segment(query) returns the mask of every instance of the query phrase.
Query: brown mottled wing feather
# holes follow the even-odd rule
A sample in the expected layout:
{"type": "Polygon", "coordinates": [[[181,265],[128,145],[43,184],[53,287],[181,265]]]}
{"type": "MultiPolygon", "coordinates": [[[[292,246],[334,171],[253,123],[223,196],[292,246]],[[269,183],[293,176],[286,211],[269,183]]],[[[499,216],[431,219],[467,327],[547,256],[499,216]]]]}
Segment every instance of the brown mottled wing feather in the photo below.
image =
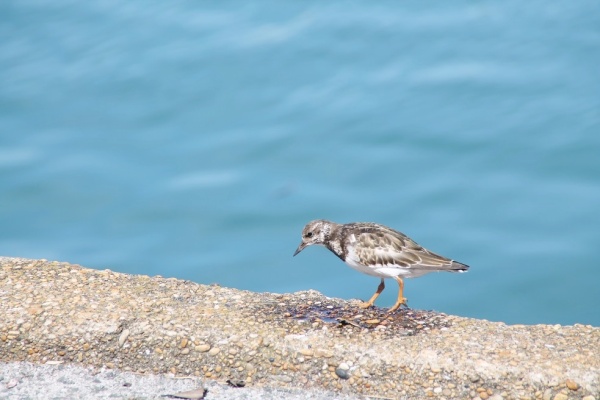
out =
{"type": "Polygon", "coordinates": [[[441,270],[454,271],[465,270],[469,267],[442,256],[436,254],[424,248],[402,233],[381,225],[370,223],[357,223],[347,225],[355,234],[356,241],[362,245],[355,248],[358,256],[364,259],[368,259],[370,263],[384,265],[396,265],[401,268],[432,271],[441,270]],[[375,248],[375,252],[370,250],[375,248]]]}

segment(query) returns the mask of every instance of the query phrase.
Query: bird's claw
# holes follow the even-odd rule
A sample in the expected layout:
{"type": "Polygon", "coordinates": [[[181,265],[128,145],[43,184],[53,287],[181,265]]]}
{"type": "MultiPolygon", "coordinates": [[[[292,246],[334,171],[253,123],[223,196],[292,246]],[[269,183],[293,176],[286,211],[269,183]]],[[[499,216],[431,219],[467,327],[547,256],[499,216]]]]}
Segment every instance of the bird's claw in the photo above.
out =
{"type": "Polygon", "coordinates": [[[359,304],[359,308],[364,309],[365,309],[369,308],[373,306],[373,304],[369,302],[362,302],[359,304]]]}

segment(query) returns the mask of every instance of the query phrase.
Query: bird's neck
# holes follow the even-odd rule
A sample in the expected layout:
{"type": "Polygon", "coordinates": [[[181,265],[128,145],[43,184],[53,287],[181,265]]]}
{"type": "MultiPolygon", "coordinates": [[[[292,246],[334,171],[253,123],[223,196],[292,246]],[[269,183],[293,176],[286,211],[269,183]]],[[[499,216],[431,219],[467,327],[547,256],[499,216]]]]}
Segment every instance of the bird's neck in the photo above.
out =
{"type": "Polygon", "coordinates": [[[331,227],[328,233],[326,242],[324,243],[327,248],[332,252],[338,256],[343,261],[345,261],[345,257],[344,255],[345,251],[341,234],[341,228],[340,230],[341,225],[333,223],[331,223],[331,227]]]}
{"type": "Polygon", "coordinates": [[[331,241],[326,244],[327,248],[336,255],[343,261],[345,261],[345,257],[343,249],[341,243],[338,241],[331,241]]]}

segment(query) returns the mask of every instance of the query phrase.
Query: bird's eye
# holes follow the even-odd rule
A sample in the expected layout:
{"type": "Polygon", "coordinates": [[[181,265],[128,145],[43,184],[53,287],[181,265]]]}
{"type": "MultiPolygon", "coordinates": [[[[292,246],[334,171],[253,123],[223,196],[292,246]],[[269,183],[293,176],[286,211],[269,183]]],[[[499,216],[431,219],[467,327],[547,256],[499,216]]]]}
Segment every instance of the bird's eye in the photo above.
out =
{"type": "Polygon", "coordinates": [[[308,232],[306,235],[306,237],[311,238],[313,236],[313,232],[308,232]]]}

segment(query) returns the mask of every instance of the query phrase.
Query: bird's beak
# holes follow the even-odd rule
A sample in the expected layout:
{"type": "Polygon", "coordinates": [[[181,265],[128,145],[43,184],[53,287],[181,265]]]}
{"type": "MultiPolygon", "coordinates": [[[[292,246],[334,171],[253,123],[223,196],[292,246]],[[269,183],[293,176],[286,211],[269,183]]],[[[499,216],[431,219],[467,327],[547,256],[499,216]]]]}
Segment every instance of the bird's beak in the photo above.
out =
{"type": "Polygon", "coordinates": [[[303,242],[302,241],[294,253],[293,256],[295,256],[299,253],[306,247],[307,247],[307,244],[303,242]]]}

